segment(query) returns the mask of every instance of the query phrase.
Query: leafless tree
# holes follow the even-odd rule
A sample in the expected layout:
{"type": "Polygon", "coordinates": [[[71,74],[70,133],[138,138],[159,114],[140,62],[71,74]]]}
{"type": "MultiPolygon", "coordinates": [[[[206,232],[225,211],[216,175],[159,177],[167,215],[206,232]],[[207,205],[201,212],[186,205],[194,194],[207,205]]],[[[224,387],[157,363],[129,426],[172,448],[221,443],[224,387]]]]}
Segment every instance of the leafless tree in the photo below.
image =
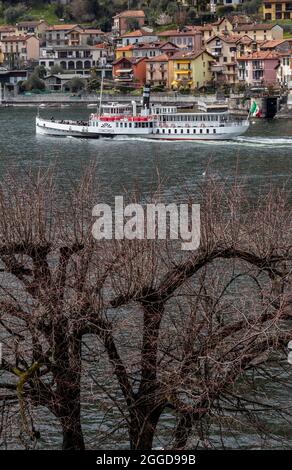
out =
{"type": "MultiPolygon", "coordinates": [[[[262,431],[256,408],[277,409],[277,403],[265,404],[240,391],[244,377],[256,393],[255,373],[262,374],[270,360],[277,362],[291,335],[291,213],[285,189],[272,189],[254,199],[236,182],[232,185],[207,178],[203,184],[181,192],[180,197],[191,203],[201,203],[201,246],[196,252],[181,252],[179,242],[150,240],[95,241],[91,234],[93,221],[91,211],[97,199],[90,168],[77,186],[61,196],[51,172],[40,173],[35,177],[28,176],[20,183],[8,176],[4,177],[0,190],[1,283],[0,340],[3,344],[3,358],[0,379],[1,420],[0,429],[3,441],[14,415],[19,419],[19,436],[23,445],[32,447],[39,437],[33,418],[34,411],[44,407],[58,419],[62,429],[63,449],[85,449],[81,418],[81,398],[87,399],[89,395],[106,420],[112,410],[111,427],[100,440],[92,444],[95,448],[104,444],[104,440],[117,444],[120,429],[127,429],[129,448],[151,450],[163,418],[167,412],[175,421],[162,444],[170,448],[181,449],[194,445],[194,438],[206,444],[204,425],[211,418],[223,426],[227,420],[240,422],[242,416],[248,416],[254,427],[262,431]]],[[[151,196],[152,201],[159,201],[158,191],[151,196]]]]}

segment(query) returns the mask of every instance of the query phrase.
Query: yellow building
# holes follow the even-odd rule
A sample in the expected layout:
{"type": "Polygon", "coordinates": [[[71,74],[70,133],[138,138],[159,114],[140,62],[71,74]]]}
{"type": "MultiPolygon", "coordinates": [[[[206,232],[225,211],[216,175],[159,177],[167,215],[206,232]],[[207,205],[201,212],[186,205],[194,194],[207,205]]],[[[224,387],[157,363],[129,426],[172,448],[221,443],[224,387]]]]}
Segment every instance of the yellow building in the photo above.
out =
{"type": "Polygon", "coordinates": [[[271,21],[288,19],[288,20],[292,19],[292,0],[269,0],[263,2],[263,16],[265,20],[273,20],[271,21]]]}
{"type": "Polygon", "coordinates": [[[214,61],[214,57],[210,53],[205,50],[198,52],[183,52],[183,51],[176,53],[171,57],[169,59],[169,84],[174,89],[182,88],[198,89],[205,86],[213,80],[213,74],[211,70],[211,65],[214,61]]]}
{"type": "Polygon", "coordinates": [[[125,46],[117,47],[115,50],[115,60],[118,60],[122,58],[126,58],[128,59],[132,57],[133,57],[133,45],[127,45],[129,46],[125,46]]]}

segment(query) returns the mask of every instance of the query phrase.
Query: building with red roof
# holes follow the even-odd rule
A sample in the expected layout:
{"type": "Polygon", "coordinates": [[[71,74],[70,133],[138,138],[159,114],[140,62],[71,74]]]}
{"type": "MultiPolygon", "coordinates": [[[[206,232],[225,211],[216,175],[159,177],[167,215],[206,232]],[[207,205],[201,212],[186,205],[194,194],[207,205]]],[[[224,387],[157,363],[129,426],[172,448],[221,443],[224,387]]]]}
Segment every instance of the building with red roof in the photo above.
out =
{"type": "Polygon", "coordinates": [[[241,56],[237,59],[238,65],[238,75],[239,81],[243,81],[249,85],[272,85],[277,83],[277,70],[280,64],[280,53],[272,51],[260,51],[241,56]]]}
{"type": "Polygon", "coordinates": [[[145,24],[145,14],[143,10],[127,10],[118,14],[113,17],[113,23],[112,30],[116,35],[120,36],[130,30],[129,25],[135,21],[138,27],[142,28],[145,24]]]}

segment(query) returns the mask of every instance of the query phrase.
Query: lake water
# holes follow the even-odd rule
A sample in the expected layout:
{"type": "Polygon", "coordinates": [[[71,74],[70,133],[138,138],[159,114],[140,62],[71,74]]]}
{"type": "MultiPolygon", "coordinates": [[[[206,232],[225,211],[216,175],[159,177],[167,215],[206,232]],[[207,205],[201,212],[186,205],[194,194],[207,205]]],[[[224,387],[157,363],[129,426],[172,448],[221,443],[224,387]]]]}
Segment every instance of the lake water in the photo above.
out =
{"type": "MultiPolygon", "coordinates": [[[[56,164],[59,177],[63,182],[79,179],[82,170],[91,161],[95,161],[98,179],[104,191],[105,198],[120,194],[124,187],[130,187],[137,184],[146,191],[156,179],[158,172],[163,181],[163,190],[169,197],[181,183],[191,184],[202,179],[207,167],[210,173],[220,177],[232,179],[236,173],[245,180],[251,192],[272,182],[279,184],[285,183],[292,172],[292,121],[287,120],[269,121],[255,121],[246,135],[233,141],[211,143],[213,142],[154,142],[125,139],[111,140],[103,139],[92,141],[35,136],[36,108],[0,108],[0,171],[2,176],[8,169],[44,168],[56,164]]],[[[41,111],[43,116],[62,118],[86,119],[92,111],[85,108],[71,108],[58,111],[54,109],[41,111]]],[[[95,430],[100,424],[103,418],[89,406],[84,408],[84,428],[89,440],[94,443],[95,430]]],[[[234,428],[233,436],[226,436],[228,445],[236,447],[236,439],[244,446],[256,448],[260,443],[254,441],[254,436],[234,428]]],[[[59,447],[59,435],[55,429],[54,421],[46,417],[46,423],[39,424],[49,435],[51,448],[59,447]]],[[[265,393],[282,403],[291,400],[291,396],[274,384],[269,384],[265,393]]],[[[287,443],[292,436],[291,429],[286,427],[285,422],[271,421],[274,433],[287,443]]],[[[274,446],[279,444],[276,440],[274,446]]]]}
{"type": "MultiPolygon", "coordinates": [[[[60,171],[60,177],[68,174],[76,178],[89,161],[95,160],[100,183],[114,193],[125,185],[135,182],[147,187],[153,180],[158,170],[161,177],[167,177],[165,189],[169,190],[181,180],[192,182],[201,177],[208,166],[211,172],[223,177],[232,177],[237,172],[241,178],[246,178],[249,184],[255,188],[269,181],[282,182],[292,171],[292,121],[263,121],[259,120],[252,124],[247,134],[234,141],[224,142],[153,142],[126,139],[110,140],[105,139],[89,141],[68,138],[64,139],[39,136],[35,135],[34,119],[36,115],[35,108],[16,109],[3,107],[0,111],[0,171],[16,166],[29,167],[46,167],[55,163],[60,171]]],[[[42,111],[43,116],[66,118],[71,117],[78,119],[86,119],[92,110],[77,108],[42,111]]]]}

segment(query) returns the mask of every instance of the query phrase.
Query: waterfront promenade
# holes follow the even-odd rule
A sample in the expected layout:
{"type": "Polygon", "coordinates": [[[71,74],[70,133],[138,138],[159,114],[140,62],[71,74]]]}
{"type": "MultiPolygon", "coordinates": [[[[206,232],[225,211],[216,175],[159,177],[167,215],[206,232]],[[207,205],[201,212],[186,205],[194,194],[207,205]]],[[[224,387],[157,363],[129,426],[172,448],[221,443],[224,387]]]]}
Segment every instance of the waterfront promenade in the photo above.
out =
{"type": "MultiPolygon", "coordinates": [[[[99,104],[99,95],[95,94],[85,94],[79,95],[55,93],[48,93],[50,94],[12,95],[6,95],[2,100],[2,105],[22,106],[46,104],[99,104]]],[[[203,95],[197,96],[181,94],[172,92],[168,93],[151,93],[151,101],[155,103],[163,103],[170,104],[177,103],[182,105],[187,104],[194,105],[201,101],[210,103],[214,103],[218,100],[215,95],[203,95]]],[[[136,101],[138,104],[142,99],[142,95],[120,94],[107,94],[105,93],[102,98],[103,102],[109,102],[116,101],[123,102],[136,101]]],[[[224,103],[225,99],[219,101],[224,103]]]]}

